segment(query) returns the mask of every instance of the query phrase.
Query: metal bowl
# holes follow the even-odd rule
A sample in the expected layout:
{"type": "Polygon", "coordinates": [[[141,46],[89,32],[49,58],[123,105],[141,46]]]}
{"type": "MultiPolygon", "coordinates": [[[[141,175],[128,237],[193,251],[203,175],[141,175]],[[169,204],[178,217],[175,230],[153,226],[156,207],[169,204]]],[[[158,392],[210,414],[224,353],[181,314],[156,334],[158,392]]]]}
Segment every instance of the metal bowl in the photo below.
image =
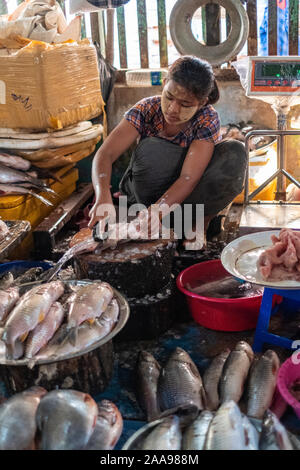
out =
{"type": "Polygon", "coordinates": [[[249,157],[251,158],[257,156],[261,156],[265,154],[276,142],[276,138],[275,138],[270,142],[269,143],[262,145],[264,146],[259,147],[254,150],[249,151],[249,157]]]}
{"type": "MultiPolygon", "coordinates": [[[[163,418],[152,422],[145,425],[139,429],[127,440],[121,450],[140,450],[142,442],[150,433],[157,425],[163,422],[165,418],[163,418]]],[[[295,436],[293,433],[286,429],[288,435],[291,441],[293,447],[295,451],[300,449],[300,444],[299,437],[295,436]]],[[[254,418],[248,417],[250,421],[254,426],[260,435],[262,428],[262,420],[254,418]]]]}
{"type": "Polygon", "coordinates": [[[139,450],[142,442],[153,429],[159,424],[163,422],[165,418],[162,418],[149,423],[145,425],[135,432],[126,442],[122,448],[122,450],[139,450]]]}
{"type": "Polygon", "coordinates": [[[9,254],[20,244],[31,229],[30,222],[22,220],[17,220],[15,221],[5,221],[9,229],[9,234],[3,238],[0,242],[0,261],[8,257],[9,254]]]}
{"type": "MultiPolygon", "coordinates": [[[[95,342],[91,345],[77,352],[64,355],[65,356],[55,356],[55,358],[49,359],[37,360],[34,365],[44,365],[75,358],[81,356],[90,352],[109,342],[114,337],[118,334],[125,325],[129,317],[130,309],[127,300],[116,289],[112,288],[119,307],[119,318],[117,323],[110,333],[100,340],[95,342]]],[[[23,366],[29,364],[30,359],[6,360],[4,361],[0,359],[0,364],[10,366],[23,366]]],[[[61,281],[66,285],[73,285],[71,286],[91,284],[97,281],[83,280],[71,280],[67,281],[61,281]]],[[[20,285],[21,294],[42,283],[38,281],[20,285]]]]}

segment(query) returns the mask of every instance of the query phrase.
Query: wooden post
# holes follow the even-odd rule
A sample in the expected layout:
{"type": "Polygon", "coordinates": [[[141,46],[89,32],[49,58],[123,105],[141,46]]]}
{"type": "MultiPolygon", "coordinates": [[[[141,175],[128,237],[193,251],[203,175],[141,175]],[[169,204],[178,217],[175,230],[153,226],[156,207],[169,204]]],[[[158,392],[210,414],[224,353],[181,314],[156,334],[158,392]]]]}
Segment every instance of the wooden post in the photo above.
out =
{"type": "Polygon", "coordinates": [[[0,15],[4,15],[8,13],[7,4],[5,0],[0,0],[0,15]]]}
{"type": "Polygon", "coordinates": [[[257,54],[257,11],[256,0],[248,0],[247,5],[247,12],[249,20],[249,25],[248,46],[248,51],[247,51],[249,56],[256,56],[257,54]]]}
{"type": "Polygon", "coordinates": [[[298,55],[298,38],[299,32],[298,34],[299,22],[299,0],[289,0],[289,55],[298,55]]]}
{"type": "Polygon", "coordinates": [[[98,12],[94,12],[90,14],[91,30],[92,37],[92,41],[95,42],[100,45],[100,40],[99,21],[99,16],[98,12]]]}
{"type": "Polygon", "coordinates": [[[125,19],[124,8],[122,5],[121,7],[117,8],[117,14],[118,36],[119,45],[120,67],[122,68],[128,68],[127,59],[126,34],[125,19]]]}
{"type": "Polygon", "coordinates": [[[271,55],[277,55],[277,2],[273,0],[268,0],[268,54],[271,55]]]}
{"type": "Polygon", "coordinates": [[[213,3],[205,5],[206,15],[206,46],[212,46],[220,44],[220,6],[216,4],[213,3]]]}
{"type": "Polygon", "coordinates": [[[104,11],[100,11],[98,14],[99,29],[100,43],[100,47],[102,56],[106,58],[106,35],[104,17],[104,11]]]}
{"type": "Polygon", "coordinates": [[[140,56],[141,68],[149,68],[148,49],[148,40],[147,27],[146,8],[146,4],[145,0],[137,0],[137,6],[138,28],[139,38],[140,52],[140,56]]]}
{"type": "Polygon", "coordinates": [[[166,13],[165,0],[157,0],[158,23],[159,37],[160,62],[160,66],[163,67],[167,67],[168,65],[168,52],[167,43],[166,20],[166,13]]]}
{"type": "Polygon", "coordinates": [[[114,60],[114,9],[107,9],[107,27],[106,48],[106,59],[110,62],[108,63],[113,64],[114,60]]]}

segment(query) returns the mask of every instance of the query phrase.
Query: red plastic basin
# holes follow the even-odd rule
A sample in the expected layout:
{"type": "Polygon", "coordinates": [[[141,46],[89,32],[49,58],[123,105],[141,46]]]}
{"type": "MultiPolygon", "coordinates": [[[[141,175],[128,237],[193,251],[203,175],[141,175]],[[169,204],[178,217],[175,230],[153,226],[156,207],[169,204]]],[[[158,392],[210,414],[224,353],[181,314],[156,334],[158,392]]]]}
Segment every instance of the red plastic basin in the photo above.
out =
{"type": "Polygon", "coordinates": [[[257,296],[231,299],[225,299],[206,297],[200,295],[192,292],[184,287],[188,284],[192,284],[197,281],[209,282],[224,278],[228,273],[223,266],[220,260],[212,260],[210,261],[198,263],[187,268],[179,274],[176,281],[178,289],[185,294],[190,312],[194,320],[201,325],[210,329],[224,331],[241,331],[255,328],[257,321],[262,298],[262,294],[257,296]]]}

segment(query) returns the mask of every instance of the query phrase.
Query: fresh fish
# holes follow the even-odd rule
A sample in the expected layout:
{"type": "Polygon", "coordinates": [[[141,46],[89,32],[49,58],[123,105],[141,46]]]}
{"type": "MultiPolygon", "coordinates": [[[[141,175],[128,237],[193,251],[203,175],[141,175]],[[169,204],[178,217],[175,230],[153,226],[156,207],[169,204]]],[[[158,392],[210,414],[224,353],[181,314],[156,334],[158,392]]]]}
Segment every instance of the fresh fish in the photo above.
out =
{"type": "Polygon", "coordinates": [[[16,394],[9,398],[2,404],[0,406],[0,450],[26,450],[31,448],[34,442],[36,431],[36,411],[41,399],[47,392],[44,388],[34,386],[23,392],[16,394]]]}
{"type": "Polygon", "coordinates": [[[2,241],[9,233],[9,229],[7,225],[4,221],[0,219],[0,241],[2,241]]]}
{"type": "Polygon", "coordinates": [[[20,295],[19,294],[19,289],[16,287],[10,287],[5,290],[0,290],[0,320],[1,322],[5,321],[7,316],[13,308],[19,299],[20,295]]]}
{"type": "Polygon", "coordinates": [[[0,184],[0,193],[9,194],[29,194],[34,197],[38,199],[42,202],[48,206],[53,206],[53,204],[45,198],[42,196],[27,188],[21,186],[5,184],[0,184]]]}
{"type": "Polygon", "coordinates": [[[172,416],[167,418],[161,423],[156,426],[153,431],[151,431],[142,444],[141,449],[144,450],[181,450],[181,442],[182,436],[179,424],[179,418],[176,416],[172,416]]]}
{"type": "Polygon", "coordinates": [[[231,276],[226,276],[225,278],[203,283],[203,281],[196,283],[191,284],[187,283],[185,287],[190,291],[202,296],[216,298],[236,298],[251,297],[261,295],[263,291],[263,287],[258,285],[247,282],[242,283],[231,276]]]}
{"type": "Polygon", "coordinates": [[[0,341],[0,361],[3,362],[6,360],[6,347],[5,343],[1,340],[0,341]]]}
{"type": "Polygon", "coordinates": [[[0,163],[0,183],[3,184],[19,184],[17,183],[29,184],[32,186],[41,190],[49,192],[55,195],[57,194],[50,188],[48,188],[46,184],[41,180],[34,178],[28,174],[24,172],[14,169],[0,163]]]}
{"type": "Polygon", "coordinates": [[[233,400],[238,403],[244,391],[244,384],[246,380],[250,366],[254,358],[254,354],[250,345],[243,341],[239,341],[236,345],[234,350],[229,355],[224,365],[219,384],[219,388],[220,402],[222,403],[233,400]]]}
{"type": "Polygon", "coordinates": [[[300,450],[300,442],[299,438],[292,433],[287,430],[287,433],[294,450],[300,450]]]}
{"type": "Polygon", "coordinates": [[[79,450],[86,446],[93,433],[96,424],[98,411],[97,404],[90,395],[78,391],[70,390],[52,390],[41,401],[38,407],[36,415],[36,419],[38,427],[41,432],[41,443],[40,445],[42,450],[79,450]]]}
{"type": "Polygon", "coordinates": [[[161,411],[167,410],[167,409],[189,404],[196,405],[198,409],[204,409],[205,401],[205,394],[200,374],[196,366],[187,352],[182,349],[177,347],[170,356],[165,366],[161,371],[158,382],[158,401],[161,411]]]}
{"type": "Polygon", "coordinates": [[[87,450],[112,450],[117,443],[122,433],[123,427],[123,421],[122,416],[116,405],[110,401],[106,400],[102,400],[98,405],[98,416],[95,428],[91,437],[84,449],[87,450]]]}
{"type": "Polygon", "coordinates": [[[249,450],[258,450],[259,448],[259,434],[255,427],[250,421],[246,415],[242,414],[242,417],[244,430],[246,449],[249,450]]]}
{"type": "Polygon", "coordinates": [[[174,408],[171,408],[160,413],[159,418],[160,419],[167,417],[169,417],[172,415],[176,415],[179,419],[181,429],[188,426],[198,417],[199,413],[199,408],[194,404],[186,404],[184,405],[180,405],[174,408]]]}
{"type": "Polygon", "coordinates": [[[6,289],[12,286],[14,282],[14,278],[12,273],[10,272],[8,272],[1,276],[0,281],[0,289],[6,289]]]}
{"type": "Polygon", "coordinates": [[[68,327],[70,331],[70,335],[69,338],[74,346],[76,342],[78,326],[85,321],[92,323],[105,312],[114,295],[111,287],[108,283],[102,282],[95,282],[95,283],[79,286],[76,292],[71,297],[69,302],[70,306],[68,313],[68,327]]]}
{"type": "Polygon", "coordinates": [[[42,275],[39,279],[48,282],[54,278],[62,268],[66,262],[73,258],[77,254],[85,252],[92,252],[95,250],[99,243],[94,240],[92,236],[75,245],[68,249],[55,265],[44,273],[42,275]]]}
{"type": "Polygon", "coordinates": [[[64,292],[64,284],[60,281],[55,281],[48,284],[38,286],[25,294],[11,312],[5,325],[2,340],[5,341],[7,348],[8,358],[13,357],[16,339],[20,339],[23,343],[27,337],[28,333],[36,327],[45,317],[49,311],[51,306],[64,292]]]}
{"type": "Polygon", "coordinates": [[[219,382],[225,362],[230,354],[230,349],[226,349],[214,358],[209,366],[206,370],[203,376],[203,383],[206,395],[206,409],[213,411],[217,409],[220,403],[219,393],[218,390],[219,382]]]}
{"type": "Polygon", "coordinates": [[[203,450],[204,448],[205,442],[209,427],[214,416],[214,415],[211,411],[205,410],[200,413],[200,414],[194,422],[186,428],[183,434],[182,445],[182,450],[203,450]]]}
{"type": "Polygon", "coordinates": [[[41,348],[45,346],[52,337],[61,324],[63,320],[64,314],[64,309],[62,305],[58,302],[54,302],[46,316],[44,320],[36,326],[34,330],[29,333],[28,338],[26,342],[25,355],[26,358],[31,358],[36,355],[41,348]]]}
{"type": "Polygon", "coordinates": [[[210,425],[205,444],[205,450],[247,450],[246,446],[244,429],[242,416],[238,406],[235,402],[231,400],[222,404],[216,413],[210,425]]]}
{"type": "Polygon", "coordinates": [[[24,273],[19,276],[16,277],[14,285],[19,285],[27,283],[36,281],[39,277],[39,275],[43,272],[43,268],[41,267],[35,267],[31,268],[24,273]]]}
{"type": "Polygon", "coordinates": [[[77,352],[85,349],[109,334],[117,321],[119,313],[119,307],[117,301],[113,299],[107,309],[100,318],[96,320],[93,324],[85,323],[78,327],[76,344],[74,344],[69,340],[70,332],[67,325],[63,325],[58,331],[51,342],[44,348],[40,352],[36,357],[35,355],[36,360],[43,359],[48,359],[52,357],[61,357],[69,354],[73,354],[77,352]]]}
{"type": "Polygon", "coordinates": [[[6,166],[8,166],[15,169],[25,171],[29,170],[31,163],[23,158],[19,156],[12,155],[7,153],[3,153],[1,150],[0,155],[0,162],[6,166]]]}
{"type": "Polygon", "coordinates": [[[148,421],[152,421],[158,418],[160,414],[158,403],[157,390],[158,380],[161,368],[159,364],[156,360],[153,355],[146,351],[140,351],[138,358],[137,371],[137,392],[139,403],[146,415],[148,421]]]}
{"type": "Polygon", "coordinates": [[[267,410],[264,415],[262,425],[262,430],[260,435],[259,444],[259,450],[293,450],[293,447],[288,436],[287,432],[285,428],[280,422],[274,413],[269,410],[267,410]]]}
{"type": "Polygon", "coordinates": [[[262,355],[258,361],[254,362],[250,370],[249,378],[249,382],[246,389],[247,401],[247,415],[258,419],[262,419],[265,411],[270,407],[276,387],[276,381],[280,364],[279,358],[275,352],[271,350],[268,350],[262,355]]]}

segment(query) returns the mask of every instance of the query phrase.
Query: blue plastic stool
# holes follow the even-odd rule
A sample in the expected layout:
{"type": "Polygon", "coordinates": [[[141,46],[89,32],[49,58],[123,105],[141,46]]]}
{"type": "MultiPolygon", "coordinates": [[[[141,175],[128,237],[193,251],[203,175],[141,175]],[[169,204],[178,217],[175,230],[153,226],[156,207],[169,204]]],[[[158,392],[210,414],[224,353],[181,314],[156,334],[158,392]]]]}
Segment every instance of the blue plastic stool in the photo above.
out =
{"type": "Polygon", "coordinates": [[[265,288],[264,291],[254,338],[253,347],[252,347],[254,352],[260,352],[262,349],[263,343],[267,342],[268,343],[290,349],[294,349],[292,346],[293,340],[273,334],[268,332],[269,323],[271,315],[275,313],[278,309],[278,305],[272,308],[273,295],[278,295],[283,297],[283,299],[289,299],[300,303],[300,290],[280,290],[282,289],[265,288]]]}

